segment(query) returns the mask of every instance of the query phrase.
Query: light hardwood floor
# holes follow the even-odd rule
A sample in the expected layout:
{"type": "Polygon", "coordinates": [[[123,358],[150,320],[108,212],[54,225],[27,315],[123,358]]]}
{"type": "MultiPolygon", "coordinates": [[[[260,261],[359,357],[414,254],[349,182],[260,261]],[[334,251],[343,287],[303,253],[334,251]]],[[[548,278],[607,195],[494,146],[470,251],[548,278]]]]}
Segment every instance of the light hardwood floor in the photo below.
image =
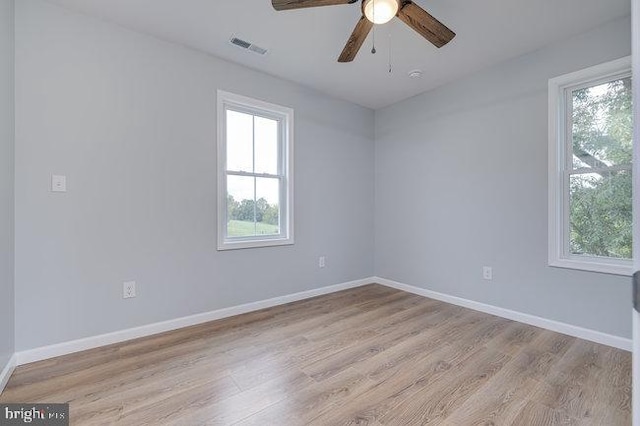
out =
{"type": "Polygon", "coordinates": [[[174,425],[352,425],[592,425],[605,426],[630,425],[631,377],[631,353],[380,286],[371,285],[150,337],[19,367],[13,374],[0,402],[69,402],[72,424],[174,425]]]}

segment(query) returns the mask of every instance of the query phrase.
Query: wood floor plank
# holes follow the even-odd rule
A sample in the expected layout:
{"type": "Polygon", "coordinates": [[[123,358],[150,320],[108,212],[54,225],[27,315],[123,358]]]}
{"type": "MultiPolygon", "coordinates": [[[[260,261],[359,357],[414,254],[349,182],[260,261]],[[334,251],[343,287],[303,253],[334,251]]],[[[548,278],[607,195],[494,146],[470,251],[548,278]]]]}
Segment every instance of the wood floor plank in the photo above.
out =
{"type": "Polygon", "coordinates": [[[377,285],[369,285],[195,326],[18,367],[0,398],[0,402],[69,402],[72,425],[279,425],[447,425],[557,425],[626,426],[631,424],[631,353],[377,285]]]}
{"type": "MultiPolygon", "coordinates": [[[[202,424],[231,425],[259,412],[270,406],[288,398],[291,389],[300,389],[313,384],[312,379],[296,370],[288,370],[282,373],[279,377],[263,383],[248,390],[221,400],[215,403],[189,410],[182,416],[175,416],[169,421],[162,419],[162,424],[172,424],[176,426],[202,424]]],[[[126,419],[131,424],[141,424],[148,423],[148,410],[138,410],[138,416],[132,416],[126,419]]],[[[152,419],[154,424],[161,424],[152,419]]]]}
{"type": "Polygon", "coordinates": [[[450,374],[458,368],[469,359],[477,360],[485,349],[479,347],[470,352],[465,352],[448,344],[443,344],[436,350],[402,368],[392,370],[392,374],[377,382],[376,386],[362,396],[362,400],[353,400],[339,409],[318,418],[310,424],[320,426],[328,424],[343,425],[379,422],[382,417],[391,412],[396,412],[396,407],[406,399],[417,393],[422,389],[433,386],[439,382],[448,380],[450,374]]]}
{"type": "MultiPolygon", "coordinates": [[[[402,318],[402,327],[387,328],[384,332],[378,332],[370,338],[355,345],[352,345],[338,352],[306,366],[302,367],[302,370],[311,377],[318,381],[321,381],[353,366],[357,366],[360,363],[378,354],[383,352],[404,341],[414,338],[419,334],[425,330],[425,318],[421,316],[417,316],[412,318],[402,318]]],[[[394,324],[394,320],[390,318],[388,322],[394,324]]]]}
{"type": "Polygon", "coordinates": [[[568,335],[552,332],[544,329],[543,332],[537,336],[535,340],[530,344],[541,351],[550,353],[559,356],[563,356],[575,341],[576,338],[568,335]]]}
{"type": "Polygon", "coordinates": [[[605,401],[610,406],[627,413],[631,413],[632,409],[631,393],[632,383],[632,373],[631,369],[632,361],[632,355],[630,352],[620,351],[612,348],[608,348],[605,357],[604,365],[597,379],[599,384],[596,390],[596,398],[601,401],[605,401]]]}
{"type": "Polygon", "coordinates": [[[611,400],[609,396],[615,390],[615,386],[605,386],[606,379],[616,368],[607,355],[614,349],[604,346],[577,339],[571,347],[545,378],[532,399],[566,416],[587,424],[600,415],[595,411],[595,407],[609,407],[611,400]]]}
{"type": "Polygon", "coordinates": [[[580,424],[585,426],[622,425],[632,425],[632,415],[631,411],[624,409],[620,409],[614,406],[604,404],[596,403],[592,410],[592,417],[589,419],[584,419],[580,424]]]}
{"type": "MultiPolygon", "coordinates": [[[[310,340],[308,347],[302,347],[290,353],[293,360],[303,368],[309,365],[335,355],[348,348],[359,344],[381,334],[392,323],[402,322],[408,315],[420,314],[421,307],[416,307],[404,309],[396,304],[391,302],[390,306],[386,306],[373,313],[365,319],[359,317],[356,324],[348,322],[340,323],[334,323],[317,333],[313,330],[303,335],[310,340]]],[[[429,304],[424,315],[423,329],[427,329],[435,326],[440,321],[432,318],[437,316],[441,311],[454,312],[459,312],[446,306],[440,306],[433,309],[429,304]]]]}
{"type": "Polygon", "coordinates": [[[530,400],[511,424],[515,425],[557,426],[560,425],[568,425],[566,426],[580,425],[579,421],[566,415],[563,411],[553,409],[545,405],[530,400]]]}
{"type": "Polygon", "coordinates": [[[330,410],[338,409],[346,401],[357,398],[363,393],[373,387],[375,383],[363,374],[353,369],[348,369],[320,383],[305,387],[298,392],[293,393],[287,398],[235,424],[244,426],[281,425],[301,426],[309,424],[312,420],[330,410]]]}
{"type": "Polygon", "coordinates": [[[385,425],[393,422],[400,422],[406,425],[421,425],[441,422],[463,403],[506,365],[510,359],[508,355],[489,349],[483,349],[474,359],[473,363],[449,373],[446,380],[442,380],[432,386],[427,387],[405,399],[391,411],[378,420],[385,425]]]}
{"type": "Polygon", "coordinates": [[[554,363],[558,361],[559,357],[548,350],[553,348],[545,347],[525,347],[508,364],[467,400],[442,423],[450,426],[480,424],[513,424],[516,418],[528,402],[528,397],[536,391],[540,385],[540,381],[546,376],[554,363]]]}
{"type": "Polygon", "coordinates": [[[183,413],[224,400],[242,392],[228,375],[212,378],[200,374],[195,376],[190,373],[189,377],[176,377],[174,384],[153,382],[139,384],[120,393],[114,394],[91,401],[76,400],[70,407],[70,416],[76,424],[107,423],[124,423],[135,424],[138,420],[148,422],[160,422],[173,417],[180,417],[183,413]],[[172,401],[172,406],[167,406],[166,401],[172,401]]]}
{"type": "Polygon", "coordinates": [[[490,342],[489,346],[506,354],[513,355],[519,352],[523,347],[528,345],[540,335],[543,330],[539,328],[520,323],[510,322],[506,330],[490,342]]]}

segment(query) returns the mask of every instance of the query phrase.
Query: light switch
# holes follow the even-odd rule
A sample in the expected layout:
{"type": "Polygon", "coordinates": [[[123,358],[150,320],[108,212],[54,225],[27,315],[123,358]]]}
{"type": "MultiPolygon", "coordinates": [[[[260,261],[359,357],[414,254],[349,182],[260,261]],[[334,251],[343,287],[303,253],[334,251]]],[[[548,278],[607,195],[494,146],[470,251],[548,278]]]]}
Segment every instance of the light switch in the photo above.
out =
{"type": "Polygon", "coordinates": [[[66,176],[58,175],[52,175],[51,182],[51,191],[54,192],[67,192],[66,183],[66,176]]]}

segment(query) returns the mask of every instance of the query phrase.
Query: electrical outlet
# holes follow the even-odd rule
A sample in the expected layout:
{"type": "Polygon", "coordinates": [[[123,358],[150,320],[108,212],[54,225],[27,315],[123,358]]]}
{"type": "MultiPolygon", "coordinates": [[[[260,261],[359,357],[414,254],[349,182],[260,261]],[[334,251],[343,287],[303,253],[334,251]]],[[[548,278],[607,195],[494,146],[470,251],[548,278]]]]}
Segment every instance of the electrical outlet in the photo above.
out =
{"type": "Polygon", "coordinates": [[[51,178],[51,191],[54,192],[67,192],[66,181],[66,176],[60,175],[52,175],[51,178]]]}
{"type": "Polygon", "coordinates": [[[319,268],[325,268],[326,266],[326,257],[324,256],[320,256],[319,259],[318,264],[319,268]]]}
{"type": "Polygon", "coordinates": [[[483,269],[483,279],[488,280],[492,280],[492,267],[486,266],[484,266],[483,269]]]}
{"type": "Polygon", "coordinates": [[[136,296],[136,282],[134,281],[123,282],[123,297],[124,299],[131,298],[135,298],[136,296]]]}

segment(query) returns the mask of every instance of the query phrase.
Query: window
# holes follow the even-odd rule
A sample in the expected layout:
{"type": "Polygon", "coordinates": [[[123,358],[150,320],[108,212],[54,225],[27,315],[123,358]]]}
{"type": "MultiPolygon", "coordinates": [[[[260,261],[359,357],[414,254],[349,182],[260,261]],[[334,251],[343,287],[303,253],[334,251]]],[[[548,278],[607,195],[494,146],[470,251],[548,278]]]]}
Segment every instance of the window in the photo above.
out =
{"type": "Polygon", "coordinates": [[[293,110],[275,105],[218,90],[218,249],[223,250],[293,244],[293,185],[292,181],[293,137],[293,110]]]}
{"type": "Polygon", "coordinates": [[[632,275],[632,173],[633,139],[631,73],[631,59],[627,57],[549,80],[549,265],[554,266],[623,275],[632,275]]]}

